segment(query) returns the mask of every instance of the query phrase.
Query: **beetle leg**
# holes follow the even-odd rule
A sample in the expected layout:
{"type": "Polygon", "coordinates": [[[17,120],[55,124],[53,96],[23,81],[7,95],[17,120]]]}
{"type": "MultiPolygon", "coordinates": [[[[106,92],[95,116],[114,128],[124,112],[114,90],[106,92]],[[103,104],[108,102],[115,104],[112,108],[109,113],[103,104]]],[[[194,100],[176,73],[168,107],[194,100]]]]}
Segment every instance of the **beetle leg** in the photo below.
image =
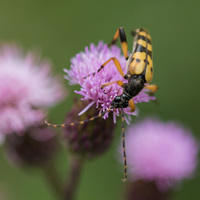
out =
{"type": "MultiPolygon", "coordinates": [[[[118,60],[116,59],[118,58],[112,57],[111,58],[101,65],[101,67],[96,71],[98,72],[95,72],[92,74],[93,76],[97,73],[101,71],[111,60],[114,62],[115,66],[122,77],[124,77],[124,73],[118,60]]],[[[84,77],[84,79],[90,76],[89,74],[88,76],[84,77]]]]}
{"type": "Polygon", "coordinates": [[[131,109],[130,112],[134,112],[135,110],[135,104],[132,98],[130,101],[129,99],[129,105],[131,109]]]}
{"type": "Polygon", "coordinates": [[[124,56],[126,59],[126,61],[129,57],[128,52],[128,47],[126,37],[125,32],[123,27],[121,27],[118,29],[117,30],[113,38],[113,40],[109,43],[109,47],[110,46],[116,43],[117,39],[120,38],[121,46],[124,56]]]}
{"type": "Polygon", "coordinates": [[[111,82],[101,85],[101,89],[102,89],[107,86],[112,84],[116,83],[120,86],[122,87],[124,84],[121,80],[119,80],[111,82]]]}
{"type": "Polygon", "coordinates": [[[122,120],[122,139],[123,151],[124,165],[124,178],[122,180],[124,183],[127,179],[127,167],[126,156],[125,141],[125,133],[124,128],[125,130],[124,123],[124,113],[123,108],[121,108],[122,120]]]}
{"type": "Polygon", "coordinates": [[[155,85],[151,84],[153,85],[148,85],[143,88],[148,89],[151,94],[155,93],[158,89],[158,87],[159,86],[155,85]]]}

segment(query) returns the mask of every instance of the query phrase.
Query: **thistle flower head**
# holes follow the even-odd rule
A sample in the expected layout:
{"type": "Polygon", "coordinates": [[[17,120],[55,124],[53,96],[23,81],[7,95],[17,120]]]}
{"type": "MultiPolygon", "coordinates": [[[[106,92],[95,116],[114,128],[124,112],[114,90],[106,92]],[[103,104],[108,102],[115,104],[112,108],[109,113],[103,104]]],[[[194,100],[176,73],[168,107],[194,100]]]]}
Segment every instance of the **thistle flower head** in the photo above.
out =
{"type": "Polygon", "coordinates": [[[64,97],[64,91],[61,85],[57,79],[51,75],[51,64],[46,61],[41,61],[32,53],[23,54],[22,49],[13,45],[6,45],[0,48],[0,114],[0,139],[2,140],[6,135],[14,132],[21,135],[24,130],[30,126],[35,125],[41,122],[45,116],[45,108],[53,105],[59,101],[64,97]]]}
{"type": "MultiPolygon", "coordinates": [[[[102,89],[100,88],[102,84],[118,80],[125,82],[124,78],[120,75],[112,61],[105,66],[101,71],[93,76],[92,74],[96,72],[102,64],[112,57],[116,57],[119,61],[124,72],[126,75],[126,62],[125,58],[121,54],[121,50],[117,46],[113,46],[109,49],[106,43],[105,45],[103,42],[99,42],[97,46],[93,44],[90,45],[90,48],[88,47],[85,48],[85,52],[81,52],[71,59],[71,69],[69,70],[65,69],[64,71],[68,74],[64,77],[69,80],[71,84],[79,84],[81,87],[80,91],[74,91],[82,96],[82,100],[88,100],[92,103],[83,111],[86,111],[91,106],[95,104],[99,109],[100,107],[100,112],[105,111],[109,108],[112,101],[116,96],[122,93],[122,88],[116,84],[113,84],[102,89]],[[83,78],[87,76],[87,78],[83,78]]],[[[133,98],[135,103],[146,102],[150,100],[154,100],[155,98],[147,94],[144,88],[137,96],[133,98]]],[[[130,108],[125,108],[124,112],[128,114],[136,115],[137,111],[130,113],[130,108]]],[[[114,119],[119,112],[117,108],[114,113],[113,111],[114,119]]],[[[108,116],[108,112],[104,116],[106,119],[108,116]]]]}
{"type": "Polygon", "coordinates": [[[169,186],[185,178],[191,177],[197,165],[198,146],[191,134],[190,131],[174,122],[169,122],[165,123],[158,120],[147,119],[142,122],[138,123],[131,126],[127,129],[126,138],[127,160],[128,164],[129,176],[132,180],[140,180],[155,181],[159,187],[165,189],[169,186]]]}

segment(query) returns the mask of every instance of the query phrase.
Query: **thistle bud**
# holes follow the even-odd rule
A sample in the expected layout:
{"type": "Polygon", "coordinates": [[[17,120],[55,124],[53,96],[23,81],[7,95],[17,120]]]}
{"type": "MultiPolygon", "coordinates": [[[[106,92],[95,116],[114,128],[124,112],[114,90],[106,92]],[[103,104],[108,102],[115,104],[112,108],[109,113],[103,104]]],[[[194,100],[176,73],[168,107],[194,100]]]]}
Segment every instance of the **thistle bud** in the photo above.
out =
{"type": "Polygon", "coordinates": [[[14,164],[21,165],[25,164],[26,165],[38,165],[46,163],[46,162],[52,158],[55,152],[56,148],[56,141],[54,135],[55,135],[51,128],[47,127],[44,128],[40,127],[33,127],[29,129],[28,129],[25,134],[21,135],[13,134],[8,135],[5,142],[6,146],[6,153],[9,160],[14,164]]]}
{"type": "MultiPolygon", "coordinates": [[[[101,118],[98,118],[93,121],[86,122],[86,123],[75,126],[70,126],[63,129],[64,136],[66,140],[66,144],[67,146],[72,152],[77,153],[88,158],[91,158],[104,152],[109,148],[113,137],[114,129],[115,124],[114,126],[113,119],[109,118],[105,120],[101,118]]],[[[94,108],[96,107],[91,107],[89,110],[79,117],[76,114],[86,106],[88,102],[75,101],[75,103],[73,107],[70,112],[66,115],[65,123],[69,123],[87,119],[97,115],[99,114],[98,109],[94,108]]]]}

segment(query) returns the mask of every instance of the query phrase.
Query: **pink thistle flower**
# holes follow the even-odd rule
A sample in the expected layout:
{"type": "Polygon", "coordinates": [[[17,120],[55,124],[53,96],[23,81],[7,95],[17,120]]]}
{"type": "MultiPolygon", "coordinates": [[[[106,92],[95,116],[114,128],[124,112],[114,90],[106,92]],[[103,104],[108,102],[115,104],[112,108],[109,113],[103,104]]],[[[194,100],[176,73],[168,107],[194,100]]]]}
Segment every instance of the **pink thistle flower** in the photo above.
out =
{"type": "Polygon", "coordinates": [[[23,55],[22,49],[13,45],[6,45],[0,48],[0,114],[0,139],[2,140],[6,135],[14,132],[18,134],[22,134],[30,126],[34,126],[42,121],[46,114],[45,108],[53,105],[60,101],[64,96],[64,91],[62,85],[59,83],[58,78],[52,77],[51,72],[51,64],[46,61],[39,61],[38,57],[31,53],[27,53],[26,55],[23,55]]]}
{"type": "MultiPolygon", "coordinates": [[[[116,57],[119,61],[121,65],[124,72],[126,72],[126,62],[125,58],[121,54],[121,50],[117,46],[113,46],[109,49],[106,43],[105,45],[103,42],[99,42],[97,46],[93,44],[90,45],[90,48],[88,47],[85,48],[85,52],[81,52],[71,59],[71,70],[63,69],[68,74],[64,77],[71,82],[69,84],[79,84],[81,87],[80,91],[74,91],[82,96],[82,100],[87,101],[85,100],[90,100],[91,102],[83,111],[78,114],[80,115],[87,111],[92,105],[96,104],[96,108],[100,108],[100,112],[105,111],[109,108],[112,101],[116,96],[122,93],[122,88],[116,84],[113,84],[102,89],[99,87],[103,84],[114,81],[119,80],[125,81],[123,77],[122,78],[112,61],[104,67],[104,69],[99,72],[84,79],[87,76],[95,72],[99,69],[102,64],[112,57],[116,57]]],[[[155,100],[155,97],[148,95],[146,89],[143,89],[138,95],[133,98],[135,103],[147,102],[150,100],[155,100]]],[[[133,115],[137,115],[137,109],[134,113],[129,112],[130,108],[125,108],[124,111],[127,114],[133,115]]],[[[119,113],[118,108],[113,112],[114,122],[116,117],[119,113]]],[[[108,113],[104,114],[104,118],[108,118],[108,113]]]]}
{"type": "Polygon", "coordinates": [[[191,177],[197,165],[198,144],[191,135],[190,131],[179,125],[173,122],[169,122],[165,123],[155,119],[147,119],[143,121],[131,126],[127,129],[126,138],[127,159],[128,165],[129,174],[130,179],[134,180],[138,180],[155,181],[157,185],[160,189],[166,189],[182,179],[191,177]]]}

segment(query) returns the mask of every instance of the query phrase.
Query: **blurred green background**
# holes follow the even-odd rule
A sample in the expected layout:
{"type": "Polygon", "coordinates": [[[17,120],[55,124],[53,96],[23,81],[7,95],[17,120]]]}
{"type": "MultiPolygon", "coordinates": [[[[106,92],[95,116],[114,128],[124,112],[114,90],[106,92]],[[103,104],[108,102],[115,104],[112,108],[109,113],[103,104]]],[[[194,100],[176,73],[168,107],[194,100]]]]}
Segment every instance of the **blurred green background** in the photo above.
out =
{"type": "MultiPolygon", "coordinates": [[[[135,1],[131,0],[118,0],[112,1],[104,0],[100,1],[56,0],[19,0],[15,1],[7,0],[0,0],[0,43],[9,42],[14,42],[23,46],[25,50],[39,50],[42,56],[51,59],[54,66],[55,73],[63,77],[63,68],[70,68],[70,59],[77,53],[84,50],[85,47],[91,43],[97,44],[100,39],[106,42],[110,41],[118,27],[123,26],[127,34],[127,38],[130,51],[132,47],[132,38],[129,34],[130,31],[139,27],[146,27],[150,32],[153,40],[154,58],[154,78],[152,82],[159,86],[159,90],[156,95],[159,101],[159,107],[151,102],[138,105],[140,112],[140,118],[151,115],[155,115],[160,117],[164,120],[169,120],[174,119],[182,122],[193,131],[198,140],[200,137],[199,133],[200,111],[199,105],[200,91],[199,83],[200,67],[200,12],[200,1],[194,0],[186,1],[170,0],[166,1],[152,0],[135,1]]],[[[111,148],[107,153],[90,162],[86,162],[80,184],[80,188],[77,195],[78,199],[85,200],[93,199],[98,200],[122,199],[123,193],[124,183],[120,181],[122,176],[121,171],[122,166],[115,160],[115,153],[120,137],[120,124],[118,124],[116,135],[111,148]]],[[[6,160],[2,149],[1,148],[0,165],[0,199],[27,200],[33,200],[37,199],[46,200],[51,200],[56,199],[51,193],[48,186],[45,181],[42,172],[34,169],[16,169],[10,166],[6,160]]],[[[199,171],[195,175],[194,179],[184,181],[181,186],[173,195],[173,200],[184,200],[188,199],[197,200],[200,198],[200,182],[199,171]]],[[[57,106],[51,109],[49,117],[52,121],[58,122],[62,122],[65,114],[72,107],[74,94],[72,91],[79,88],[76,86],[68,86],[68,82],[64,81],[66,88],[69,92],[67,99],[57,106]]],[[[61,150],[57,161],[57,165],[60,170],[61,175],[65,176],[67,172],[67,153],[63,150],[61,150]]]]}

